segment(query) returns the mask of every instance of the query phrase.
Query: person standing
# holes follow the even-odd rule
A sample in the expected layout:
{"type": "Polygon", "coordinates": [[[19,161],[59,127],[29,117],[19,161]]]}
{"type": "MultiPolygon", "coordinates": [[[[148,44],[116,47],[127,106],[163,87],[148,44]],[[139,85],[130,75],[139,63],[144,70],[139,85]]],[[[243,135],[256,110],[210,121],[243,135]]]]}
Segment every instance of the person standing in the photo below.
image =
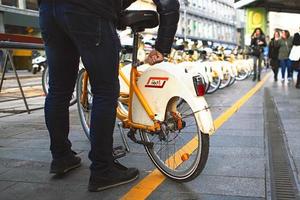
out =
{"type": "Polygon", "coordinates": [[[279,31],[275,31],[274,35],[269,44],[269,51],[268,56],[270,60],[270,65],[273,71],[274,75],[274,81],[276,82],[278,80],[279,62],[278,55],[279,57],[279,47],[276,46],[275,43],[276,42],[280,39],[280,33],[279,31]]]}
{"type": "MultiPolygon", "coordinates": [[[[71,142],[68,138],[69,132],[69,104],[77,78],[80,56],[88,73],[93,95],[93,101],[90,126],[90,133],[91,149],[88,157],[91,161],[88,191],[95,192],[128,183],[138,178],[140,172],[135,168],[127,168],[114,160],[113,153],[113,133],[116,117],[116,111],[120,88],[118,76],[120,41],[116,29],[122,11],[136,0],[39,0],[39,22],[47,56],[49,72],[49,91],[45,103],[45,119],[50,137],[50,149],[53,157],[50,167],[50,173],[59,174],[64,174],[80,166],[81,161],[80,157],[74,155],[71,142]]],[[[153,0],[157,8],[160,20],[155,47],[146,58],[147,62],[152,65],[163,61],[165,55],[169,54],[176,30],[179,17],[179,2],[175,0],[153,0]]]]}
{"type": "Polygon", "coordinates": [[[265,35],[262,30],[261,28],[256,28],[253,33],[251,37],[251,43],[252,53],[254,61],[254,73],[253,80],[254,82],[257,78],[259,82],[261,78],[261,68],[263,56],[263,49],[266,45],[266,42],[265,35]]]}
{"type": "Polygon", "coordinates": [[[293,68],[294,69],[297,71],[298,71],[297,81],[295,87],[298,89],[300,89],[300,26],[299,28],[299,32],[295,33],[294,35],[292,44],[293,46],[289,57],[292,62],[293,68]]]}
{"type": "Polygon", "coordinates": [[[289,58],[289,55],[292,48],[292,37],[290,37],[290,35],[289,31],[285,30],[281,32],[283,33],[282,34],[281,39],[275,42],[275,46],[279,48],[279,54],[278,59],[280,60],[280,64],[282,77],[282,81],[285,81],[285,74],[287,70],[287,75],[288,81],[291,81],[292,79],[292,75],[291,62],[289,58]]]}

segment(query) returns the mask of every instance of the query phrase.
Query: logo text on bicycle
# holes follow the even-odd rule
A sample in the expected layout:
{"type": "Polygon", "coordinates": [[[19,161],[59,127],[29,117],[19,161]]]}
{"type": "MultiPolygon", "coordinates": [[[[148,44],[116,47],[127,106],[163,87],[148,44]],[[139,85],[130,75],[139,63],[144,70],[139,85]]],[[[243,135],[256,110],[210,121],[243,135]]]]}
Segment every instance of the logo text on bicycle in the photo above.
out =
{"type": "Polygon", "coordinates": [[[154,88],[163,88],[165,84],[168,80],[170,78],[166,77],[150,77],[148,80],[147,85],[146,83],[145,87],[154,88]]]}

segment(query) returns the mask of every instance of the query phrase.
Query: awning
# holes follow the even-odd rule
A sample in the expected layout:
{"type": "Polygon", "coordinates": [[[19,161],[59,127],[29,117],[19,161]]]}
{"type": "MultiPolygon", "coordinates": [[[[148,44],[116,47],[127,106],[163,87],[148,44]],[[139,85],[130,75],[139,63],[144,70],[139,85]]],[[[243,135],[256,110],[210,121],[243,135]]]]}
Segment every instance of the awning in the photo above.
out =
{"type": "Polygon", "coordinates": [[[299,0],[235,0],[235,8],[246,8],[261,7],[265,8],[269,11],[281,12],[296,13],[300,13],[300,4],[299,0]]]}

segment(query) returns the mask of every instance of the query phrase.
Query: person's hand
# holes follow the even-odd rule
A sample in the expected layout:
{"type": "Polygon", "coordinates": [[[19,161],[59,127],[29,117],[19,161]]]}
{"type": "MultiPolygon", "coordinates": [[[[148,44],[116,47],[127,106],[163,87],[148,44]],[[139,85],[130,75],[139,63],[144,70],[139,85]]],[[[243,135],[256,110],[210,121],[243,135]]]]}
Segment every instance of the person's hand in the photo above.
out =
{"type": "Polygon", "coordinates": [[[259,40],[258,45],[263,45],[265,43],[261,41],[260,42],[259,40]]]}
{"type": "Polygon", "coordinates": [[[145,60],[145,63],[147,63],[151,65],[155,65],[154,64],[162,62],[164,59],[163,53],[162,55],[159,51],[155,50],[152,50],[149,54],[145,60]]]}

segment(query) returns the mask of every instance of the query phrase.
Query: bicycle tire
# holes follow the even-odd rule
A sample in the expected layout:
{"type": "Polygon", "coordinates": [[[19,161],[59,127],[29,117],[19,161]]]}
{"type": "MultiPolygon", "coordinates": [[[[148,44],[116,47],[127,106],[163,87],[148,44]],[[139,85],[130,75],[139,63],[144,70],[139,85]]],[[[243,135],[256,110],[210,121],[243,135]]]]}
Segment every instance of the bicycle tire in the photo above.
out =
{"type": "Polygon", "coordinates": [[[237,76],[236,77],[237,82],[238,81],[242,81],[248,78],[249,77],[249,73],[247,73],[244,69],[243,72],[239,71],[237,76]]]}
{"type": "Polygon", "coordinates": [[[49,94],[48,93],[49,86],[48,85],[48,78],[49,76],[48,67],[45,66],[45,67],[42,73],[42,87],[45,95],[49,94]]]}
{"type": "Polygon", "coordinates": [[[235,83],[236,81],[236,77],[231,77],[231,79],[227,87],[229,87],[235,83]]]}
{"type": "MultiPolygon", "coordinates": [[[[207,94],[212,94],[216,92],[219,88],[221,84],[222,81],[220,77],[218,75],[216,84],[212,84],[211,82],[209,89],[207,90],[207,94]]],[[[215,77],[212,78],[215,79],[215,77]]]]}
{"type": "MultiPolygon", "coordinates": [[[[155,152],[156,146],[150,147],[146,145],[144,146],[147,153],[149,157],[158,170],[162,172],[165,176],[175,181],[180,182],[187,182],[192,180],[199,176],[199,175],[203,170],[206,164],[208,158],[209,150],[209,135],[202,133],[198,125],[198,124],[194,126],[197,128],[197,131],[190,131],[191,132],[196,132],[196,136],[189,136],[186,131],[184,135],[188,144],[190,138],[198,142],[197,147],[193,147],[189,152],[192,152],[193,155],[188,156],[188,161],[184,161],[181,163],[175,163],[174,169],[169,168],[171,167],[166,166],[171,157],[166,156],[168,160],[165,160],[159,156],[160,152],[155,152]],[[191,162],[191,166],[184,170],[180,170],[186,165],[191,162]],[[193,157],[195,159],[193,162],[189,159],[193,157]]],[[[140,135],[142,140],[148,142],[154,141],[148,137],[152,136],[152,134],[144,131],[140,131],[140,135]]],[[[182,143],[182,147],[179,147],[179,150],[175,152],[173,157],[180,157],[179,153],[184,151],[187,145],[182,143]]],[[[185,105],[190,108],[186,101],[180,105],[185,105]]],[[[192,112],[191,116],[195,119],[196,114],[192,112]]],[[[190,130],[191,126],[184,126],[189,130],[190,130]]],[[[182,138],[180,136],[173,138],[182,138]]],[[[180,111],[179,107],[177,111],[180,111]]],[[[168,164],[172,167],[173,165],[168,164]]],[[[180,133],[182,133],[183,128],[180,133]]],[[[195,120],[196,123],[198,122],[195,120]]],[[[181,154],[184,155],[185,153],[181,154]]]]}
{"type": "MultiPolygon", "coordinates": [[[[90,122],[91,112],[92,100],[92,96],[90,96],[90,99],[88,99],[87,100],[88,105],[82,105],[82,101],[80,100],[82,95],[82,84],[83,76],[86,70],[85,69],[81,69],[78,74],[77,80],[76,83],[76,95],[79,100],[77,103],[77,105],[79,116],[80,122],[84,131],[85,134],[90,141],[90,122]]],[[[89,95],[93,95],[90,92],[86,97],[89,98],[89,95]]]]}
{"type": "Polygon", "coordinates": [[[230,83],[231,79],[231,77],[229,73],[225,74],[224,73],[224,78],[221,82],[219,89],[223,89],[227,87],[230,83]]]}
{"type": "MultiPolygon", "coordinates": [[[[49,87],[49,70],[47,66],[46,65],[44,71],[43,69],[42,78],[42,86],[45,96],[47,96],[49,87]]],[[[76,94],[74,94],[76,91],[76,89],[75,89],[72,95],[72,98],[71,98],[69,106],[70,106],[74,105],[77,101],[76,94]]]]}

